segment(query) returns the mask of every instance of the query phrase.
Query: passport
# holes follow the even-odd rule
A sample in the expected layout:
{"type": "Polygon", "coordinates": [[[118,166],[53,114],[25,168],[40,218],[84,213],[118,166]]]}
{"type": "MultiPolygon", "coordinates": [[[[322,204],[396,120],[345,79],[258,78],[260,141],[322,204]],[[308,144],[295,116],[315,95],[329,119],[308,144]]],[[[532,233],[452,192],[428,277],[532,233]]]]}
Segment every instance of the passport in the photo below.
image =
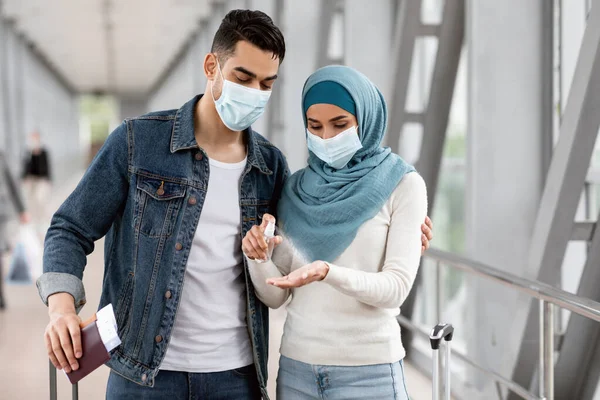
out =
{"type": "Polygon", "coordinates": [[[71,384],[75,384],[105,363],[110,359],[110,351],[119,346],[121,342],[118,336],[118,330],[113,309],[111,303],[97,312],[93,317],[82,325],[81,335],[82,347],[82,358],[78,359],[79,369],[69,373],[65,373],[71,384]]]}

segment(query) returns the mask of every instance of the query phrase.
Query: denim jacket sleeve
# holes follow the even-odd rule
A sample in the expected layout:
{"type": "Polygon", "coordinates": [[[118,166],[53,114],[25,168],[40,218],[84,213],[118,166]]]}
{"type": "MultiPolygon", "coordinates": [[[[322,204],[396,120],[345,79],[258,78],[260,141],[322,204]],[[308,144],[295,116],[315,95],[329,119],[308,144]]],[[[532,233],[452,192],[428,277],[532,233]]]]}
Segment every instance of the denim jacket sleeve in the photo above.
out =
{"type": "Polygon", "coordinates": [[[128,123],[124,122],[109,136],[76,188],[54,215],[46,237],[44,252],[44,273],[37,281],[38,291],[44,303],[48,306],[48,297],[54,294],[64,292],[71,294],[75,300],[75,305],[78,313],[86,302],[84,287],[82,281],[87,256],[94,250],[94,242],[106,234],[116,218],[123,209],[127,199],[129,186],[129,173],[130,145],[128,123]]]}

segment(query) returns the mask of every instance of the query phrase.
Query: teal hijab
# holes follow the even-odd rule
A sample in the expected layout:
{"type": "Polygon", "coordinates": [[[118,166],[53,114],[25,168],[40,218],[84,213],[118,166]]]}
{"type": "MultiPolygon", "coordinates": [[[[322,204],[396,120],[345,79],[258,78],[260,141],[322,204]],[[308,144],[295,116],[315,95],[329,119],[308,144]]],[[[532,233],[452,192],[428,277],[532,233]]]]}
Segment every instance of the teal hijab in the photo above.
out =
{"type": "MultiPolygon", "coordinates": [[[[319,260],[332,262],[351,244],[362,224],[371,219],[379,212],[405,174],[415,170],[389,149],[380,147],[387,126],[387,106],[381,93],[367,77],[352,68],[343,66],[328,66],[318,70],[309,77],[303,88],[302,106],[305,128],[307,124],[305,109],[307,95],[315,85],[325,82],[337,84],[349,94],[353,102],[362,147],[345,167],[339,170],[333,169],[309,151],[308,166],[289,177],[284,187],[278,207],[278,218],[284,235],[309,262],[319,260]]],[[[323,101],[314,98],[316,90],[309,95],[309,104],[331,103],[345,109],[350,106],[337,101],[335,96],[323,95],[323,101]]]]}

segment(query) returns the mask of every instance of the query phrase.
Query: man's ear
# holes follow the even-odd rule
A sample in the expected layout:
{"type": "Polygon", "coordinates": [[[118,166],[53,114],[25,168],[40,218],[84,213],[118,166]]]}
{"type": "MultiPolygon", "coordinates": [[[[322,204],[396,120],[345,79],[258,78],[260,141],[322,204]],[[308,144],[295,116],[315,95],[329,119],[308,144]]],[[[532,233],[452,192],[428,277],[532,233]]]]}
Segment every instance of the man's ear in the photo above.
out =
{"type": "Polygon", "coordinates": [[[218,72],[218,64],[216,56],[214,53],[209,53],[205,56],[204,63],[204,72],[206,77],[210,80],[214,79],[216,75],[218,72]]]}

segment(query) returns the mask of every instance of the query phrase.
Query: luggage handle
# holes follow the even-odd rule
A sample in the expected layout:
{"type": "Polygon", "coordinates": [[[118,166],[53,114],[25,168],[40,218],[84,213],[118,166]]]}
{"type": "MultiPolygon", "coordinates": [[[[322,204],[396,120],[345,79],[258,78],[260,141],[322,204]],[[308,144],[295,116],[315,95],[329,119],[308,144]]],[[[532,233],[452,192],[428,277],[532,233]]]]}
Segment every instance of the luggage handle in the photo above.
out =
{"type": "MultiPolygon", "coordinates": [[[[50,393],[50,400],[58,400],[57,393],[57,371],[51,361],[49,361],[49,371],[50,393]]],[[[72,400],[78,400],[78,384],[72,384],[72,400]]]]}
{"type": "Polygon", "coordinates": [[[443,338],[446,342],[452,341],[454,332],[454,327],[450,324],[437,324],[432,330],[430,337],[431,346],[433,350],[438,350],[440,346],[441,339],[443,338]]]}
{"type": "Polygon", "coordinates": [[[442,395],[442,386],[440,380],[440,372],[441,360],[440,347],[442,339],[446,342],[446,358],[445,367],[446,371],[445,378],[445,400],[451,400],[451,391],[450,387],[451,373],[450,363],[451,347],[450,345],[454,334],[454,327],[450,324],[437,324],[432,330],[430,334],[430,342],[433,353],[433,385],[432,396],[433,400],[439,400],[442,395]]]}

